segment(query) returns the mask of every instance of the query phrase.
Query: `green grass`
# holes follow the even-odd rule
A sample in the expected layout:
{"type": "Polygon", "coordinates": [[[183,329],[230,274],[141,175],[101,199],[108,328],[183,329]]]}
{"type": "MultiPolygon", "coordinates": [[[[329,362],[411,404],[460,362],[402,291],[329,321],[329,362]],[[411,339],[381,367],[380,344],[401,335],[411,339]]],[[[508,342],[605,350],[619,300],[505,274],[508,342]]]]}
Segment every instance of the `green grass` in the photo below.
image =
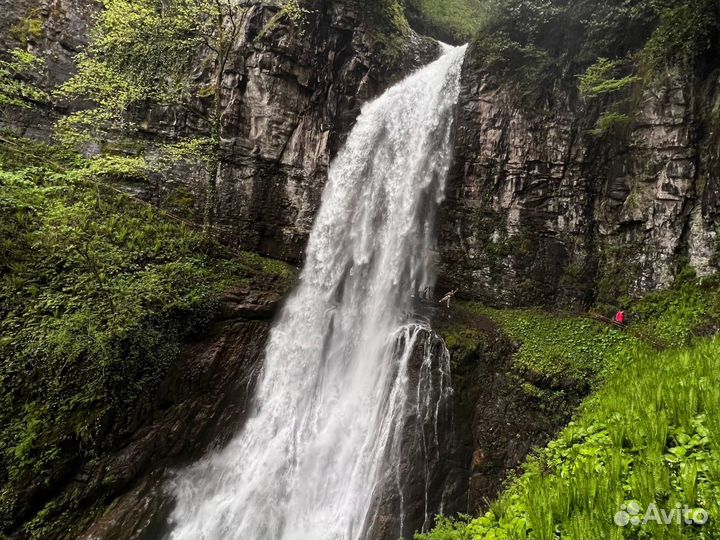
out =
{"type": "Polygon", "coordinates": [[[633,305],[631,311],[631,327],[655,338],[666,347],[681,347],[690,344],[695,337],[713,334],[720,326],[720,276],[713,276],[702,280],[695,279],[693,272],[684,272],[679,277],[673,288],[649,294],[633,305]]]}
{"type": "Polygon", "coordinates": [[[442,519],[434,531],[416,537],[423,540],[506,538],[565,538],[577,540],[603,538],[717,538],[719,534],[720,468],[720,339],[700,341],[688,350],[670,350],[660,353],[639,349],[632,353],[630,361],[621,365],[599,392],[585,402],[577,418],[546,448],[527,461],[524,474],[514,481],[485,515],[474,519],[465,517],[455,521],[442,519]],[[702,526],[684,523],[668,525],[651,522],[623,527],[615,526],[613,518],[623,505],[638,504],[644,512],[652,502],[667,512],[675,507],[702,508],[710,514],[710,522],[702,526]]]}
{"type": "Polygon", "coordinates": [[[442,40],[457,44],[461,44],[470,41],[482,24],[484,0],[407,0],[407,10],[410,14],[419,13],[420,30],[428,33],[442,40]]]}
{"type": "Polygon", "coordinates": [[[477,304],[468,304],[468,309],[484,314],[496,322],[509,337],[521,345],[514,359],[514,364],[518,369],[544,378],[555,379],[566,377],[591,380],[608,371],[612,371],[617,364],[628,359],[629,349],[638,343],[632,336],[582,316],[571,316],[532,309],[502,310],[486,308],[477,304]]]}
{"type": "Polygon", "coordinates": [[[476,320],[477,315],[489,319],[499,328],[516,348],[505,374],[518,393],[525,395],[553,425],[564,425],[580,402],[593,390],[598,388],[606,376],[614,371],[618,365],[629,360],[631,351],[638,347],[649,347],[633,336],[580,315],[573,316],[531,309],[500,310],[488,308],[479,304],[458,302],[455,306],[455,320],[439,330],[451,354],[454,376],[460,376],[480,358],[497,351],[498,344],[473,324],[480,324],[487,329],[488,323],[476,320]]]}
{"type": "MultiPolygon", "coordinates": [[[[470,302],[461,308],[493,319],[519,347],[513,359],[514,369],[530,380],[560,380],[564,378],[593,381],[596,392],[584,401],[573,422],[549,445],[527,460],[522,475],[513,480],[484,516],[439,517],[434,531],[416,538],[427,540],[518,538],[565,538],[577,540],[597,538],[716,538],[719,533],[720,474],[720,338],[702,338],[715,333],[720,326],[720,289],[717,276],[698,281],[692,271],[683,271],[672,288],[652,293],[627,307],[631,322],[626,333],[579,316],[568,316],[536,310],[493,310],[470,302]],[[677,506],[707,510],[712,520],[704,525],[677,523],[670,526],[653,522],[618,528],[612,519],[622,506],[639,505],[643,514],[652,502],[667,513],[677,506]],[[661,353],[654,348],[659,344],[666,348],[661,353]]],[[[546,391],[526,381],[521,386],[529,394],[547,399],[546,391]]],[[[564,395],[553,403],[562,407],[564,395]]]]}
{"type": "Polygon", "coordinates": [[[96,182],[85,160],[33,143],[17,141],[27,146],[22,159],[5,151],[0,157],[0,377],[2,388],[0,422],[0,530],[7,531],[18,525],[18,512],[30,494],[51,493],[62,479],[58,471],[75,467],[115,449],[134,428],[140,415],[140,397],[152,394],[177,357],[184,340],[204,330],[214,319],[220,293],[231,285],[285,288],[294,275],[286,265],[248,253],[232,254],[208,239],[203,233],[158,213],[155,209],[96,182]]]}

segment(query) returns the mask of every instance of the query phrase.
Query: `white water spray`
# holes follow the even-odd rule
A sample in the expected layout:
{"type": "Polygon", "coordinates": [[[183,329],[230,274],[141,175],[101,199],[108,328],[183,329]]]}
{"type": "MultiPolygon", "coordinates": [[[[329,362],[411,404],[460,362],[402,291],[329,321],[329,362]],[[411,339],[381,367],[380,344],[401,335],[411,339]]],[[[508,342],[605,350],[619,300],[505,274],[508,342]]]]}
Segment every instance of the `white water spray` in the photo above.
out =
{"type": "Polygon", "coordinates": [[[253,411],[242,431],[221,451],[180,472],[172,485],[177,504],[171,516],[171,540],[348,540],[365,537],[389,478],[394,478],[399,487],[399,522],[404,519],[399,465],[409,408],[416,409],[424,449],[437,448],[437,416],[450,385],[447,351],[434,352],[427,326],[412,319],[415,295],[433,285],[434,216],[443,195],[451,149],[450,138],[464,48],[445,47],[441,58],[400,82],[364,108],[342,151],[332,164],[320,209],[308,243],[306,262],[298,285],[270,334],[263,373],[257,387],[253,411]],[[411,377],[409,365],[418,341],[426,339],[418,377],[411,377]],[[435,423],[435,435],[421,427],[435,423]]]}

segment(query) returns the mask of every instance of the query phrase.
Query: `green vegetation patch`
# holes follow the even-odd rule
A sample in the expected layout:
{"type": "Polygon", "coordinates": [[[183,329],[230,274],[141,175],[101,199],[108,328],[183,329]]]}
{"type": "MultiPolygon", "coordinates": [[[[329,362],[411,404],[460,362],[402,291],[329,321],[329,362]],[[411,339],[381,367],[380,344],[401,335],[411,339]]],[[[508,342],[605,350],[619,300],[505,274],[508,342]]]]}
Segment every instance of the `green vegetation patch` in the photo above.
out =
{"type": "Polygon", "coordinates": [[[410,35],[410,28],[405,15],[404,7],[400,0],[377,0],[373,2],[362,2],[358,0],[353,0],[370,31],[370,37],[373,41],[373,47],[380,55],[385,68],[391,67],[400,57],[408,42],[410,35]]]}
{"type": "Polygon", "coordinates": [[[485,333],[478,329],[461,326],[457,326],[444,330],[441,334],[445,342],[446,346],[451,353],[451,360],[454,366],[459,366],[471,359],[483,349],[487,344],[487,338],[485,333]]]}
{"type": "Polygon", "coordinates": [[[562,378],[593,381],[600,375],[612,370],[619,363],[629,359],[629,350],[638,342],[632,336],[582,316],[570,316],[531,309],[505,310],[490,309],[476,304],[467,304],[466,308],[485,315],[497,323],[510,338],[519,343],[519,349],[513,361],[517,369],[538,378],[557,381],[562,378]]]}
{"type": "Polygon", "coordinates": [[[515,480],[485,515],[474,519],[464,515],[457,520],[439,519],[435,530],[415,537],[424,540],[528,538],[588,540],[599,538],[716,538],[720,533],[720,416],[720,338],[700,342],[688,350],[670,350],[662,353],[641,349],[633,351],[628,362],[623,363],[598,393],[585,402],[578,417],[553,442],[526,463],[524,474],[515,480]],[[659,523],[652,517],[672,510],[679,511],[682,518],[659,523]],[[642,521],[647,514],[653,519],[642,521]]]}
{"type": "MultiPolygon", "coordinates": [[[[0,529],[11,531],[31,501],[39,500],[62,481],[62,473],[114,449],[142,421],[141,396],[151,396],[175,360],[185,339],[204,330],[215,316],[218,296],[227,286],[241,284],[285,288],[294,275],[286,265],[251,254],[234,255],[214,243],[201,232],[95,180],[98,165],[40,144],[17,140],[17,153],[9,152],[13,145],[5,145],[0,160],[0,379],[3,388],[0,415],[0,529]]],[[[118,174],[117,163],[112,163],[112,173],[118,174]]]]}
{"type": "Polygon", "coordinates": [[[494,332],[501,330],[516,349],[510,361],[506,375],[518,392],[529,398],[539,410],[556,425],[564,425],[582,400],[594,389],[598,388],[604,378],[615,370],[618,364],[629,360],[632,349],[645,345],[634,336],[581,315],[570,315],[531,309],[500,310],[488,308],[479,304],[458,302],[455,308],[455,324],[440,331],[451,354],[454,376],[464,374],[477,358],[490,354],[498,345],[492,338],[494,332]]]}
{"type": "Polygon", "coordinates": [[[583,90],[587,97],[605,96],[601,105],[616,116],[605,116],[603,125],[597,127],[599,134],[617,125],[621,115],[633,118],[626,109],[633,104],[628,99],[638,84],[663,75],[669,67],[679,66],[690,75],[703,73],[717,55],[720,26],[720,7],[714,0],[695,0],[681,3],[659,0],[643,0],[636,2],[617,0],[602,2],[583,0],[569,3],[561,0],[486,0],[474,43],[472,57],[492,78],[498,86],[512,89],[515,102],[528,110],[536,108],[540,100],[555,89],[558,82],[577,84],[578,75],[584,74],[595,80],[591,93],[587,93],[588,85],[584,84],[583,90]],[[622,73],[613,73],[622,66],[622,73]]]}
{"type": "Polygon", "coordinates": [[[695,338],[715,334],[720,327],[720,276],[715,276],[704,279],[696,279],[692,270],[680,273],[673,288],[648,294],[633,306],[630,312],[632,317],[631,328],[635,328],[647,335],[653,336],[666,347],[680,347],[689,345],[695,338]]]}
{"type": "Polygon", "coordinates": [[[472,39],[482,23],[484,0],[406,0],[406,6],[408,17],[421,33],[424,33],[453,44],[464,44],[472,39]]]}

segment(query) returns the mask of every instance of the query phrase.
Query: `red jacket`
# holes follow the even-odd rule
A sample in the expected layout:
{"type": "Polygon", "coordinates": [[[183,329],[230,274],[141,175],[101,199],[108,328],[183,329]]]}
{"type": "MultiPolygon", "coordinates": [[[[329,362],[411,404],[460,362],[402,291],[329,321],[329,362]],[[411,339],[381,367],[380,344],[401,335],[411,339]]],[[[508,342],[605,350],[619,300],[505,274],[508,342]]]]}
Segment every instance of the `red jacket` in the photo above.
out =
{"type": "Polygon", "coordinates": [[[615,322],[619,323],[620,324],[624,324],[625,322],[625,315],[623,311],[618,311],[615,317],[615,322]]]}

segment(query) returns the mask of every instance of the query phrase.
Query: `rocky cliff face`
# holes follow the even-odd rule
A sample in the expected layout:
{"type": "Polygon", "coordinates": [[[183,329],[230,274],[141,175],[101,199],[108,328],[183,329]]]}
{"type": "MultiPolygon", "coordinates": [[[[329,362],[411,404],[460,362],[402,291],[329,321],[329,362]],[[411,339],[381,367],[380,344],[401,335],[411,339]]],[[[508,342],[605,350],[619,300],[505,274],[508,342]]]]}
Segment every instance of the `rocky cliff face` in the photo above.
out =
{"type": "MultiPolygon", "coordinates": [[[[644,91],[632,129],[625,133],[599,137],[588,134],[597,119],[597,109],[581,100],[575,90],[557,84],[540,109],[528,112],[515,106],[512,96],[492,85],[471,47],[464,68],[456,131],[455,162],[450,175],[440,234],[441,284],[496,304],[585,304],[614,301],[625,294],[634,295],[669,285],[687,262],[702,275],[718,269],[718,135],[713,113],[719,102],[717,74],[696,85],[675,76],[644,91]]],[[[275,17],[280,8],[271,2],[248,1],[223,79],[222,158],[217,189],[210,204],[220,235],[229,244],[293,262],[299,262],[321,195],[329,164],[364,103],[393,81],[437,54],[437,44],[399,26],[382,27],[370,14],[371,9],[354,0],[312,0],[301,22],[275,17]]],[[[38,76],[46,86],[63,82],[72,72],[72,56],[83,47],[96,3],[73,0],[3,0],[2,47],[22,46],[43,56],[48,67],[38,76]]],[[[139,195],[164,207],[187,207],[196,218],[202,216],[207,192],[200,172],[185,168],[134,188],[139,195]]],[[[148,140],[204,131],[175,110],[152,110],[144,123],[148,140]]],[[[37,115],[17,121],[15,127],[47,135],[47,126],[37,115]]],[[[199,60],[196,76],[200,82],[208,74],[199,60]]]]}
{"type": "MultiPolygon", "coordinates": [[[[667,286],[686,262],[702,274],[718,270],[719,138],[707,115],[720,103],[717,78],[692,86],[675,77],[643,95],[635,126],[616,138],[589,135],[598,113],[569,89],[557,87],[543,110],[529,114],[515,107],[512,97],[488,83],[471,48],[464,67],[456,130],[455,156],[440,223],[441,285],[460,288],[463,294],[497,304],[587,304],[667,286]]],[[[367,17],[360,2],[313,0],[303,23],[270,23],[279,8],[264,2],[249,2],[225,73],[221,173],[212,205],[215,222],[229,244],[294,262],[300,261],[326,178],[328,166],[363,105],[394,80],[437,55],[437,45],[410,32],[394,35],[392,48],[367,17]]],[[[259,297],[256,291],[236,291],[225,299],[223,319],[210,336],[189,346],[156,396],[150,396],[134,437],[115,454],[70,474],[60,493],[52,495],[59,515],[52,538],[142,538],[160,532],[170,503],[163,491],[169,470],[227,440],[240,427],[257,374],[275,300],[259,297]]],[[[455,424],[441,426],[458,446],[434,465],[429,507],[474,511],[498,490],[505,471],[518,465],[533,445],[544,443],[557,426],[520,397],[507,378],[507,362],[513,347],[490,330],[496,349],[477,359],[456,379],[455,424]]],[[[83,47],[94,4],[77,0],[3,0],[2,48],[21,45],[45,56],[48,66],[40,81],[49,86],[66,80],[72,70],[72,56],[83,47]]],[[[190,168],[136,187],[138,195],[164,206],[184,196],[196,213],[204,204],[204,184],[190,168]]],[[[153,110],[146,117],[145,134],[149,140],[204,130],[174,110],[153,110]]],[[[415,480],[404,493],[415,503],[403,533],[409,534],[426,519],[423,496],[428,493],[416,460],[402,464],[415,480]]],[[[371,526],[379,535],[397,529],[393,497],[378,503],[386,509],[371,526]]],[[[46,136],[48,125],[35,116],[14,125],[32,135],[46,136]]]]}
{"type": "MultiPolygon", "coordinates": [[[[98,8],[98,3],[86,0],[0,0],[0,9],[3,14],[0,24],[0,56],[4,58],[7,51],[17,48],[33,53],[43,60],[43,65],[33,76],[33,82],[46,89],[52,89],[68,80],[74,70],[74,57],[86,45],[92,17],[98,8]]],[[[50,136],[51,126],[68,104],[58,103],[39,103],[32,110],[3,110],[0,116],[0,127],[11,129],[20,134],[45,140],[50,136]]]]}
{"type": "MultiPolygon", "coordinates": [[[[269,327],[269,318],[277,306],[277,293],[261,293],[242,289],[225,294],[219,321],[209,336],[188,345],[156,397],[148,398],[147,415],[133,437],[121,450],[77,472],[55,502],[63,514],[52,533],[54,538],[87,539],[120,538],[130,540],[165,538],[173,500],[169,492],[174,470],[223,445],[240,430],[251,406],[255,382],[262,368],[262,354],[269,327]]],[[[399,429],[400,458],[396,469],[390,469],[377,489],[364,538],[408,538],[417,531],[431,528],[437,513],[453,514],[483,508],[489,498],[496,494],[507,471],[519,465],[529,450],[555,428],[505,375],[512,350],[509,341],[488,321],[483,322],[489,345],[464,359],[453,392],[436,379],[445,346],[437,335],[421,330],[412,352],[408,372],[408,387],[421,389],[408,401],[399,429]],[[508,422],[507,410],[514,411],[513,419],[508,422]]]]}
{"type": "MultiPolygon", "coordinates": [[[[280,10],[273,2],[248,2],[240,23],[240,30],[224,73],[221,127],[221,158],[216,187],[210,203],[213,224],[221,239],[227,244],[293,263],[299,263],[319,204],[329,164],[354,122],[363,103],[379,94],[392,82],[439,55],[438,42],[417,35],[410,29],[393,23],[384,12],[373,14],[374,9],[354,0],[315,0],[303,4],[305,12],[301,20],[278,17],[280,10]]],[[[206,191],[202,172],[181,169],[168,176],[159,177],[152,186],[135,186],[139,195],[159,205],[172,207],[178,199],[186,201],[196,219],[201,219],[206,202],[206,191]]],[[[171,110],[151,111],[145,123],[148,135],[165,137],[203,131],[203,125],[190,125],[187,115],[171,110]]],[[[197,80],[207,78],[199,60],[197,80]]]]}
{"type": "Polygon", "coordinates": [[[449,287],[458,287],[466,294],[498,305],[611,302],[624,295],[636,295],[670,285],[677,273],[689,262],[701,276],[717,270],[718,239],[716,228],[719,216],[717,136],[710,113],[717,106],[720,88],[716,76],[701,86],[688,84],[675,77],[644,91],[633,127],[628,132],[600,137],[588,133],[597,120],[597,110],[582,101],[574,89],[556,87],[542,109],[528,114],[514,105],[514,98],[490,83],[471,48],[464,67],[459,105],[454,165],[450,173],[440,236],[443,283],[449,287]]]}
{"type": "MultiPolygon", "coordinates": [[[[455,403],[449,370],[449,357],[443,341],[437,334],[421,328],[416,337],[408,364],[407,387],[410,391],[401,420],[397,425],[399,445],[387,451],[396,455],[396,466],[387,470],[377,489],[362,538],[411,538],[415,532],[431,528],[437,513],[453,514],[464,511],[467,488],[467,464],[469,459],[461,442],[466,429],[453,421],[455,403]]],[[[408,345],[402,337],[396,345],[400,351],[408,345]]]]}
{"type": "Polygon", "coordinates": [[[0,6],[4,15],[0,24],[0,51],[6,51],[19,46],[42,57],[45,65],[37,74],[37,82],[47,88],[53,87],[66,81],[74,71],[74,56],[81,51],[87,42],[92,16],[100,6],[96,2],[85,0],[1,0],[0,6]]]}
{"type": "Polygon", "coordinates": [[[294,25],[280,24],[258,37],[276,10],[258,4],[248,11],[240,38],[225,75],[227,101],[222,121],[223,162],[214,205],[216,224],[226,230],[224,236],[234,244],[292,262],[299,260],[319,204],[329,162],[352,125],[363,103],[380,92],[392,81],[436,56],[440,52],[436,43],[410,32],[399,40],[397,50],[389,50],[368,20],[365,6],[351,2],[316,1],[312,3],[304,22],[294,25]]]}

